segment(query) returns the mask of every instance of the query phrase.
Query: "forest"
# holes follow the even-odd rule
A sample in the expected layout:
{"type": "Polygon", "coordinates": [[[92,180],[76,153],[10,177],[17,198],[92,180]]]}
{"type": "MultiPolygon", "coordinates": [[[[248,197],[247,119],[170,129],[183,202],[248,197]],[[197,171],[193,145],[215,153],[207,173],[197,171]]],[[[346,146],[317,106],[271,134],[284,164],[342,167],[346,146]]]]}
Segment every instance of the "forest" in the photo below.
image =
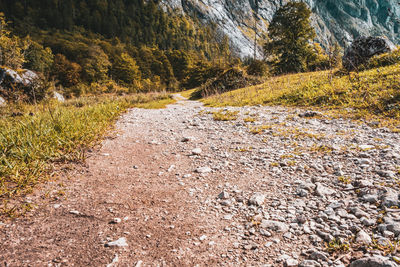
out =
{"type": "Polygon", "coordinates": [[[130,92],[163,91],[175,91],[182,88],[194,88],[219,73],[228,65],[236,59],[231,55],[228,39],[216,29],[215,24],[204,25],[173,10],[164,11],[156,1],[130,0],[68,0],[64,1],[52,0],[0,0],[1,21],[2,39],[0,43],[4,51],[11,50],[9,42],[13,42],[16,51],[8,51],[13,58],[2,57],[0,64],[14,69],[25,68],[41,73],[51,85],[68,96],[78,96],[82,94],[113,92],[121,93],[130,92]]]}

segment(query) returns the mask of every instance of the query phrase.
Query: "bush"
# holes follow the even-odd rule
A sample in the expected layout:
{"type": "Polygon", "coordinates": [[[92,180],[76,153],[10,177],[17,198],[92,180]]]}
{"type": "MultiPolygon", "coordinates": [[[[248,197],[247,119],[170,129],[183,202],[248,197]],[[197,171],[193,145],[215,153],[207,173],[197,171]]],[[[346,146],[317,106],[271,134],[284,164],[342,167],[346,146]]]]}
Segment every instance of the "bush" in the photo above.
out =
{"type": "Polygon", "coordinates": [[[366,70],[375,68],[388,66],[400,63],[400,47],[394,51],[392,52],[379,55],[373,57],[363,66],[360,68],[366,70]]]}
{"type": "Polygon", "coordinates": [[[48,74],[50,71],[54,61],[54,56],[50,48],[46,47],[45,49],[43,46],[36,42],[32,42],[26,52],[25,57],[26,61],[24,65],[27,69],[33,70],[44,74],[48,74]]]}
{"type": "Polygon", "coordinates": [[[249,76],[246,73],[242,68],[234,67],[227,70],[222,74],[218,77],[212,80],[210,80],[205,84],[198,90],[197,95],[201,95],[203,97],[209,96],[215,94],[223,93],[229,91],[249,86],[258,84],[262,82],[262,80],[258,78],[249,76]]]}
{"type": "Polygon", "coordinates": [[[59,82],[62,86],[67,87],[71,87],[75,86],[80,82],[81,72],[81,67],[79,64],[69,61],[65,56],[61,54],[57,54],[54,61],[53,70],[52,72],[54,76],[59,82]]]}
{"type": "Polygon", "coordinates": [[[268,74],[268,66],[265,61],[259,60],[252,60],[248,67],[247,68],[247,72],[249,75],[260,76],[264,76],[268,74]]]}

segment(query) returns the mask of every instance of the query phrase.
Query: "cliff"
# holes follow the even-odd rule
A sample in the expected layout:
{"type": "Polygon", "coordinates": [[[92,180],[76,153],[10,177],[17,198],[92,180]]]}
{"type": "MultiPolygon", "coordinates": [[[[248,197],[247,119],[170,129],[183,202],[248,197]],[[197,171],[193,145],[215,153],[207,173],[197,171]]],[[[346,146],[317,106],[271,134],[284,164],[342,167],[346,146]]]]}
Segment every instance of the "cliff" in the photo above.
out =
{"type": "MultiPolygon", "coordinates": [[[[400,44],[400,4],[394,0],[305,0],[313,12],[312,23],[317,33],[316,41],[326,46],[336,41],[346,47],[355,37],[366,35],[385,36],[396,44],[400,44]]],[[[264,38],[268,25],[277,9],[288,1],[284,0],[244,0],[161,0],[165,6],[181,10],[188,15],[196,17],[205,23],[211,22],[216,24],[222,32],[230,38],[232,46],[242,57],[253,55],[254,47],[254,34],[255,24],[257,24],[258,40],[258,56],[262,55],[260,46],[264,38]]]]}

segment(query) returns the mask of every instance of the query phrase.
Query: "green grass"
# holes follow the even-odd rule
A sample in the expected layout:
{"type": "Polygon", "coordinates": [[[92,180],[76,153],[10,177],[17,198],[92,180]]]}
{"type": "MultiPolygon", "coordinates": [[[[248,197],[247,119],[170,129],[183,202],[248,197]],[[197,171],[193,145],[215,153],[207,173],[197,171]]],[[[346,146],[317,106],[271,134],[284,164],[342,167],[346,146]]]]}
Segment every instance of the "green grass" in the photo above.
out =
{"type": "Polygon", "coordinates": [[[220,111],[222,110],[211,113],[213,114],[213,119],[216,121],[233,121],[238,119],[238,116],[239,112],[237,111],[220,111]]]}
{"type": "Polygon", "coordinates": [[[202,100],[207,106],[220,107],[229,106],[262,105],[276,105],[310,107],[314,107],[334,109],[342,112],[346,108],[350,109],[350,114],[360,117],[367,117],[372,115],[376,115],[381,117],[399,119],[400,117],[400,64],[367,70],[363,72],[341,76],[333,75],[329,71],[295,74],[271,78],[265,83],[261,85],[244,88],[222,94],[209,97],[202,100]]]}
{"type": "Polygon", "coordinates": [[[56,164],[84,160],[84,153],[85,149],[97,143],[106,133],[121,113],[132,107],[144,107],[146,102],[151,107],[164,107],[173,100],[168,95],[152,94],[140,94],[130,96],[118,97],[112,96],[90,97],[73,100],[61,104],[52,101],[34,106],[28,105],[12,106],[0,109],[0,201],[6,201],[11,198],[31,192],[35,185],[49,177],[56,164]]]}

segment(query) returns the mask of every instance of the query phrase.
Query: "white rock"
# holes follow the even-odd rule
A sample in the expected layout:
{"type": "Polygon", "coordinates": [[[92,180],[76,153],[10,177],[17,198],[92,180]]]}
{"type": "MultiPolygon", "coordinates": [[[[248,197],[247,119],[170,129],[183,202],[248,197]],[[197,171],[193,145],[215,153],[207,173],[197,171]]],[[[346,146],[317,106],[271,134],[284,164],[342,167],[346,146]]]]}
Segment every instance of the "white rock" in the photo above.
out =
{"type": "Polygon", "coordinates": [[[334,190],[327,187],[326,187],[320,183],[316,183],[315,194],[318,196],[325,196],[334,194],[335,192],[334,190]]]}
{"type": "Polygon", "coordinates": [[[1,97],[0,98],[0,107],[4,107],[7,106],[7,103],[5,99],[1,97]]]}
{"type": "Polygon", "coordinates": [[[106,243],[105,247],[124,247],[128,246],[127,241],[125,237],[121,237],[123,238],[119,238],[118,240],[106,243]]]}
{"type": "Polygon", "coordinates": [[[375,146],[371,145],[361,145],[358,147],[362,150],[369,150],[375,148],[375,146]]]}
{"type": "Polygon", "coordinates": [[[207,239],[207,236],[205,235],[203,235],[198,238],[200,239],[198,240],[203,241],[207,239]]]}
{"type": "Polygon", "coordinates": [[[196,148],[191,151],[192,155],[200,155],[202,153],[202,149],[200,148],[196,148]]]}
{"type": "Polygon", "coordinates": [[[356,237],[356,242],[359,243],[363,244],[368,245],[372,243],[372,239],[371,238],[365,231],[361,230],[362,231],[359,231],[356,237]]]}
{"type": "Polygon", "coordinates": [[[111,222],[111,223],[116,224],[120,223],[123,221],[119,218],[114,218],[111,222]]]}
{"type": "Polygon", "coordinates": [[[251,205],[255,205],[260,206],[264,203],[265,199],[265,195],[264,195],[260,193],[256,193],[252,195],[249,200],[249,204],[251,205]]]}
{"type": "Polygon", "coordinates": [[[200,167],[196,169],[195,172],[200,173],[210,173],[212,171],[210,167],[200,167]]]}
{"type": "Polygon", "coordinates": [[[56,99],[58,101],[63,103],[64,101],[65,103],[65,99],[63,95],[55,91],[54,94],[54,99],[56,99]]]}
{"type": "Polygon", "coordinates": [[[297,260],[290,258],[286,260],[285,265],[288,267],[298,266],[298,264],[299,264],[297,260]]]}

